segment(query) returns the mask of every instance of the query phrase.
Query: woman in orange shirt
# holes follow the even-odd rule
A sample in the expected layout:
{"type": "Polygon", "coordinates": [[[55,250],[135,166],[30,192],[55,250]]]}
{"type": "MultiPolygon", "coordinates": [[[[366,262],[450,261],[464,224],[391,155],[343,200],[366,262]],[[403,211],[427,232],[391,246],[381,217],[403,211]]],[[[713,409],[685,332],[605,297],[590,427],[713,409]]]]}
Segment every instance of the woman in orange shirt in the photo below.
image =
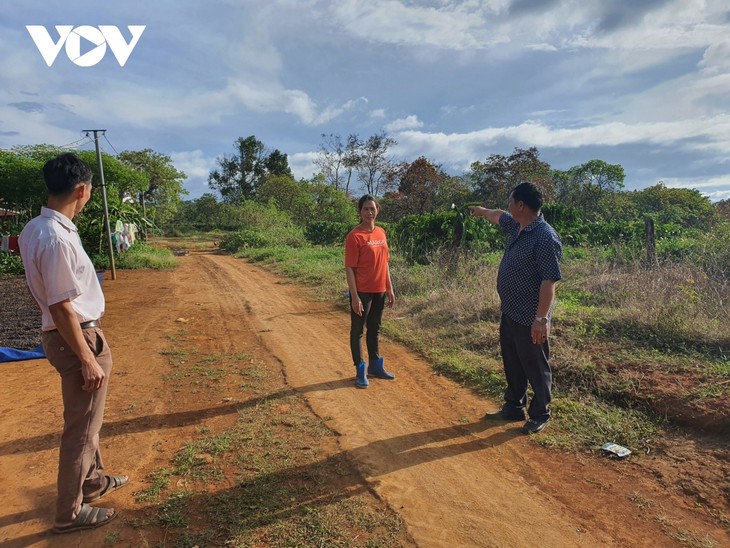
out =
{"type": "Polygon", "coordinates": [[[358,208],[361,221],[347,236],[345,242],[345,265],[351,305],[351,319],[350,344],[353,361],[356,368],[356,387],[365,389],[369,385],[368,376],[391,380],[396,377],[383,368],[383,359],[379,354],[379,332],[387,294],[389,308],[393,306],[395,302],[388,262],[389,253],[385,231],[374,224],[378,213],[378,206],[374,197],[366,194],[358,202],[358,208]],[[366,372],[366,364],[362,357],[361,340],[365,326],[367,328],[366,343],[369,360],[366,372]]]}

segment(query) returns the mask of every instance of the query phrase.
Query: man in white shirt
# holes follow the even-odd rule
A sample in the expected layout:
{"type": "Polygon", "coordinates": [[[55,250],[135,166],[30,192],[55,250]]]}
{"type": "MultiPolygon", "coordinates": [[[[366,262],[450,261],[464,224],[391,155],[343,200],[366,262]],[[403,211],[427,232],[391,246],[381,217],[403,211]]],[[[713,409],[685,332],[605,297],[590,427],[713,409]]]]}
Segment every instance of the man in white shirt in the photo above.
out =
{"type": "Polygon", "coordinates": [[[28,286],[42,313],[42,343],[47,358],[60,375],[64,410],[64,428],[61,440],[57,486],[58,492],[53,533],[65,533],[97,527],[108,523],[117,515],[112,508],[92,507],[88,504],[127,484],[127,476],[106,476],[99,449],[99,438],[112,363],[111,352],[101,329],[100,321],[105,309],[105,300],[92,263],[82,246],[77,229],[72,220],[84,207],[91,196],[91,169],[73,153],[66,153],[50,160],[44,165],[43,172],[48,194],[48,206],[41,209],[41,215],[30,221],[20,234],[20,250],[28,286]]]}

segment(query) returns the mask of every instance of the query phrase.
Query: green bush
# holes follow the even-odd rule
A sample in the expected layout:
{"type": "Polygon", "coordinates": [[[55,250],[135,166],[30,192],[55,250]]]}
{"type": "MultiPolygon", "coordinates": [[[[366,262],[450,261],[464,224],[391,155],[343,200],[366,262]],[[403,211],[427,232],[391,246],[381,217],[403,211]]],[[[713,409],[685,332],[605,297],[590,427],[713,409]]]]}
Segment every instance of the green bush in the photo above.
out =
{"type": "Polygon", "coordinates": [[[499,228],[483,218],[479,218],[453,211],[449,211],[420,215],[408,215],[392,225],[391,238],[397,251],[412,263],[428,264],[433,253],[443,248],[458,247],[468,250],[485,252],[503,248],[504,238],[499,228]]]}
{"type": "Polygon", "coordinates": [[[691,262],[700,266],[707,275],[716,280],[726,282],[730,277],[730,223],[726,222],[720,224],[712,231],[697,238],[689,248],[685,257],[691,262]]]}
{"type": "Polygon", "coordinates": [[[308,241],[315,245],[342,245],[347,235],[352,228],[352,225],[346,223],[331,221],[314,221],[307,224],[305,231],[305,235],[308,241]]]}
{"type": "Polygon", "coordinates": [[[242,249],[249,248],[260,248],[266,246],[266,241],[257,229],[248,229],[229,234],[223,237],[219,244],[219,248],[223,251],[230,253],[234,253],[242,249]]]}
{"type": "MultiPolygon", "coordinates": [[[[174,257],[170,250],[156,248],[145,242],[137,241],[132,247],[115,255],[115,267],[119,269],[139,269],[148,268],[160,270],[176,268],[179,263],[178,259],[174,257]]],[[[105,254],[92,255],[92,261],[97,269],[110,269],[109,255],[105,254]]]]}
{"type": "Polygon", "coordinates": [[[546,205],[542,208],[542,212],[545,219],[558,233],[564,245],[580,245],[586,241],[586,230],[585,222],[581,213],[578,209],[570,205],[555,202],[546,205]]]}
{"type": "Polygon", "coordinates": [[[235,253],[243,249],[270,247],[282,246],[295,248],[308,246],[308,243],[301,228],[291,225],[265,228],[251,228],[226,235],[221,241],[219,245],[221,250],[231,253],[235,253]]]}
{"type": "Polygon", "coordinates": [[[7,275],[18,275],[24,273],[24,269],[20,255],[4,252],[0,252],[0,276],[7,275]]]}

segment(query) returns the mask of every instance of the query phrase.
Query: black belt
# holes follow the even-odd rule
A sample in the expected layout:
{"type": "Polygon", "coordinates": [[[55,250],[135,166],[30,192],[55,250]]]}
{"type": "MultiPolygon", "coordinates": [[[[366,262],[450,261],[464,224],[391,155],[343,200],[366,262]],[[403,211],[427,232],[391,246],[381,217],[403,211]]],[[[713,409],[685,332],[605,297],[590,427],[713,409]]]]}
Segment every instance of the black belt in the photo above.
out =
{"type": "Polygon", "coordinates": [[[85,322],[82,322],[80,325],[81,329],[85,329],[89,328],[100,327],[101,325],[101,320],[99,319],[85,322]]]}

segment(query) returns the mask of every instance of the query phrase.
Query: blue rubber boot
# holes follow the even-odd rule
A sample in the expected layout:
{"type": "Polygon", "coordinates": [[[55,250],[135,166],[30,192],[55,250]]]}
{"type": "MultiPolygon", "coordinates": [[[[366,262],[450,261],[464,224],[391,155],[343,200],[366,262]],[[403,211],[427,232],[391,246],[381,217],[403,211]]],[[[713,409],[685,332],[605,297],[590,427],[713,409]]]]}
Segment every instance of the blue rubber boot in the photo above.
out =
{"type": "Polygon", "coordinates": [[[355,383],[357,388],[366,388],[369,386],[369,382],[367,378],[366,371],[366,363],[363,361],[356,365],[357,372],[356,375],[356,379],[355,383]]]}
{"type": "Polygon", "coordinates": [[[374,377],[382,379],[391,380],[395,379],[395,375],[385,370],[383,365],[384,359],[383,357],[379,357],[378,359],[370,362],[368,367],[367,374],[374,377]]]}

